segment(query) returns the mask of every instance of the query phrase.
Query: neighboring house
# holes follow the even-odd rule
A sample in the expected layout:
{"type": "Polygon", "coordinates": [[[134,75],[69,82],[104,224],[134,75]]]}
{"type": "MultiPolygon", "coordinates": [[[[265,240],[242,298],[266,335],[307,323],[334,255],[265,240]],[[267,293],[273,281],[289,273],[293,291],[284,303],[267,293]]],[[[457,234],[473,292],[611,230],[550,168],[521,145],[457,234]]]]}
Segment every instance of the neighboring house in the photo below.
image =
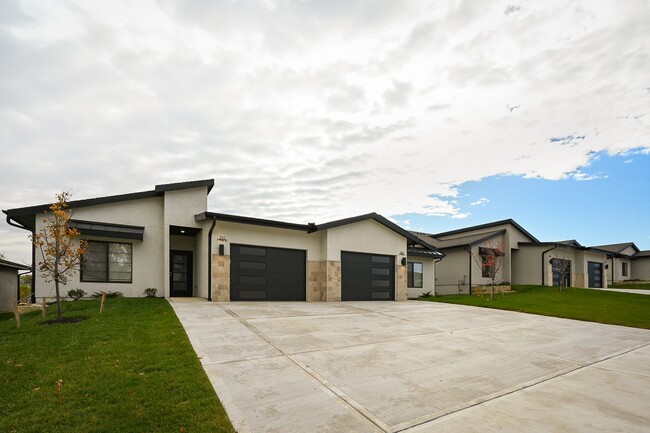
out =
{"type": "Polygon", "coordinates": [[[11,311],[13,306],[13,301],[18,300],[20,296],[20,284],[19,275],[20,271],[29,271],[32,269],[28,266],[1,259],[0,260],[0,312],[11,311]]]}
{"type": "Polygon", "coordinates": [[[635,253],[632,257],[632,272],[631,270],[632,279],[637,280],[650,281],[650,250],[643,250],[635,253]]]}
{"type": "Polygon", "coordinates": [[[445,259],[436,268],[435,294],[439,295],[450,294],[471,294],[471,287],[491,284],[490,274],[484,265],[484,252],[488,249],[500,246],[504,254],[500,259],[501,265],[496,275],[495,283],[512,282],[513,267],[512,260],[513,252],[517,250],[521,242],[539,242],[536,238],[512,219],[507,219],[480,225],[434,234],[411,232],[427,243],[432,245],[445,254],[445,259]]]}
{"type": "Polygon", "coordinates": [[[575,240],[553,242],[523,242],[519,244],[519,248],[513,255],[513,284],[530,284],[535,285],[580,287],[585,288],[607,288],[607,282],[605,275],[607,267],[607,254],[596,249],[583,246],[575,240]]]}
{"type": "MultiPolygon", "coordinates": [[[[142,296],[145,288],[157,288],[159,296],[193,296],[218,301],[244,300],[321,301],[359,300],[405,300],[409,294],[408,284],[435,290],[435,262],[445,256],[432,246],[378,214],[373,213],[322,224],[298,224],[211,212],[207,211],[207,197],[214,185],[214,179],[189,182],[157,185],[154,190],[71,202],[72,217],[70,225],[78,229],[88,244],[81,271],[70,280],[62,292],[79,287],[87,292],[118,291],[127,296],[142,296]],[[407,254],[416,247],[413,263],[408,263],[407,254]]],[[[3,211],[9,224],[34,232],[42,228],[49,204],[3,211]]],[[[36,297],[52,296],[52,286],[37,272],[33,282],[36,297]]]]}
{"type": "Polygon", "coordinates": [[[609,284],[627,281],[628,280],[633,279],[632,272],[632,260],[635,255],[640,252],[639,248],[632,242],[592,246],[591,248],[607,253],[609,262],[609,270],[607,273],[607,280],[609,284]]]}

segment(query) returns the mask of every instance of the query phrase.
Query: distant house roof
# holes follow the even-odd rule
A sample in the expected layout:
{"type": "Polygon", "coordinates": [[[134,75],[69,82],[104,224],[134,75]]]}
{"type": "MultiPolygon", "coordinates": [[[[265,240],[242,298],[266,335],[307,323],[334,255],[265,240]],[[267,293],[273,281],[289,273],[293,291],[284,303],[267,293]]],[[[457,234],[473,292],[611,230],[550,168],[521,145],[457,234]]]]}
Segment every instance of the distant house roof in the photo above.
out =
{"type": "Polygon", "coordinates": [[[442,240],[426,233],[412,232],[420,238],[424,240],[439,249],[445,249],[463,247],[486,241],[500,235],[505,233],[505,229],[457,237],[450,239],[442,240]]]}
{"type": "MultiPolygon", "coordinates": [[[[208,187],[208,194],[214,186],[214,179],[202,180],[156,185],[154,190],[124,194],[94,198],[70,201],[69,204],[70,208],[76,208],[106,204],[132,200],[142,199],[163,196],[165,192],[186,189],[201,187],[208,187]]],[[[35,226],[35,215],[46,211],[50,208],[51,204],[43,204],[39,205],[5,210],[2,211],[7,215],[7,223],[11,220],[28,229],[34,230],[35,226]]]]}
{"type": "Polygon", "coordinates": [[[630,255],[620,253],[628,247],[632,247],[637,254],[641,250],[632,242],[626,242],[624,243],[610,244],[593,246],[590,248],[594,249],[604,251],[611,253],[624,255],[629,257],[630,255]]]}
{"type": "Polygon", "coordinates": [[[31,270],[31,267],[27,265],[20,264],[15,262],[8,261],[3,259],[0,259],[0,267],[5,267],[12,268],[18,270],[31,270]]]}
{"type": "Polygon", "coordinates": [[[571,240],[557,241],[556,243],[580,248],[583,247],[577,240],[573,239],[571,240]]]}
{"type": "Polygon", "coordinates": [[[506,224],[510,224],[516,228],[532,240],[538,243],[538,239],[531,234],[515,221],[512,219],[506,219],[469,227],[467,227],[450,231],[437,233],[429,235],[437,238],[440,237],[445,237],[451,235],[460,234],[471,231],[480,229],[489,228],[506,224]]]}
{"type": "Polygon", "coordinates": [[[637,258],[646,257],[650,257],[650,250],[643,250],[639,251],[632,256],[633,259],[637,258]]]}
{"type": "Polygon", "coordinates": [[[311,223],[307,224],[299,224],[273,220],[210,212],[203,212],[194,216],[196,221],[203,221],[209,219],[262,226],[303,231],[311,233],[368,220],[373,220],[383,225],[393,231],[403,236],[407,239],[407,245],[413,245],[417,244],[432,252],[439,257],[444,257],[443,253],[437,251],[437,248],[426,241],[400,227],[386,218],[376,213],[371,213],[320,224],[311,223]]]}

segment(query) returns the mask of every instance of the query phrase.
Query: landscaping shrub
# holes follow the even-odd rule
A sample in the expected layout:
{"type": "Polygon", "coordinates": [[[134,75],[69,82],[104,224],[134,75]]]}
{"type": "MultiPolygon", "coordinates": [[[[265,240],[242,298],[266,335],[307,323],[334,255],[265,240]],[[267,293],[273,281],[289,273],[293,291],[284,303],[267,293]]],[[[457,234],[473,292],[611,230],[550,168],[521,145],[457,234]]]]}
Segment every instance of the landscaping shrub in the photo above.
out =
{"type": "Polygon", "coordinates": [[[155,288],[148,288],[144,290],[144,295],[145,293],[146,297],[156,297],[157,291],[157,289],[155,288]]]}
{"type": "Polygon", "coordinates": [[[67,296],[75,301],[86,296],[86,292],[84,290],[80,289],[72,289],[67,292],[67,296]]]}

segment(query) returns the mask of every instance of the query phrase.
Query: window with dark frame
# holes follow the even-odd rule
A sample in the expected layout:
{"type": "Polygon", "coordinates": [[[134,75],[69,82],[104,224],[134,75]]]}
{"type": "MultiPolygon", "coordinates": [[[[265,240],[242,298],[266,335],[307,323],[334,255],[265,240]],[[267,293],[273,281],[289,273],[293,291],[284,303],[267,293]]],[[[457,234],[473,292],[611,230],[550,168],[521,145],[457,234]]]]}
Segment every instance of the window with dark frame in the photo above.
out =
{"type": "Polygon", "coordinates": [[[622,262],[622,276],[627,277],[628,275],[628,263],[624,262],[622,262]]]}
{"type": "Polygon", "coordinates": [[[126,243],[95,241],[87,241],[87,248],[82,260],[81,274],[80,278],[82,282],[99,282],[132,283],[132,244],[126,243]]]}
{"type": "Polygon", "coordinates": [[[481,255],[482,261],[482,277],[488,278],[492,278],[494,271],[495,267],[494,264],[490,265],[489,264],[488,260],[484,254],[482,257],[481,255]]]}
{"type": "Polygon", "coordinates": [[[407,270],[408,288],[423,288],[423,263],[419,262],[407,262],[407,270]]]}

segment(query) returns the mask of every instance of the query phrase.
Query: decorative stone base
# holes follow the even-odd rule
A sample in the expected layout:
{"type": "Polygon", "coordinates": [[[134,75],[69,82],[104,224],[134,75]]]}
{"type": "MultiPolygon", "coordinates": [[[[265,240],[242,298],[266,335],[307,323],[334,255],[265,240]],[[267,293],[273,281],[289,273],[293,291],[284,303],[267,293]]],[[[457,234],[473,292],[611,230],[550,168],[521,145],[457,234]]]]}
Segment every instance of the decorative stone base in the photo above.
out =
{"type": "Polygon", "coordinates": [[[325,301],[325,287],[322,269],[322,263],[319,261],[309,261],[308,266],[307,285],[308,283],[306,300],[309,302],[325,301]]]}
{"type": "Polygon", "coordinates": [[[397,265],[395,271],[396,278],[396,282],[395,301],[406,301],[408,298],[408,287],[407,270],[407,266],[397,265]]]}
{"type": "Polygon", "coordinates": [[[230,256],[212,255],[212,299],[216,302],[230,302],[230,256]]]}
{"type": "Polygon", "coordinates": [[[324,275],[326,276],[325,285],[326,288],[325,293],[325,301],[330,302],[341,302],[341,261],[325,261],[321,263],[324,267],[324,275]]]}

